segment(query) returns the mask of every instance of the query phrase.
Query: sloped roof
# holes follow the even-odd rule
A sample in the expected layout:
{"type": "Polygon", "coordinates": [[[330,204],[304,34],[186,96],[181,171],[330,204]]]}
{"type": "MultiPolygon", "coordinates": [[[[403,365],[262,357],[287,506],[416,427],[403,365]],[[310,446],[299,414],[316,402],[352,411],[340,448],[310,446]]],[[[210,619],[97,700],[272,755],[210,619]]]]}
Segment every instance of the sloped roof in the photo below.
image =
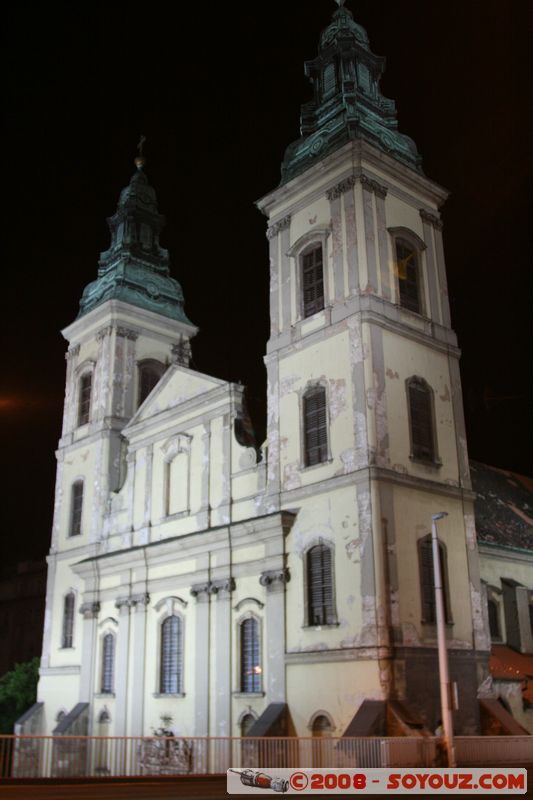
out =
{"type": "Polygon", "coordinates": [[[532,481],[526,477],[476,462],[470,461],[470,468],[473,488],[477,496],[475,502],[475,517],[478,542],[533,551],[533,504],[532,481]]]}
{"type": "Polygon", "coordinates": [[[490,671],[493,678],[499,680],[515,680],[523,683],[523,696],[529,703],[533,705],[533,656],[519,653],[504,645],[492,645],[491,654],[489,664],[490,671]]]}

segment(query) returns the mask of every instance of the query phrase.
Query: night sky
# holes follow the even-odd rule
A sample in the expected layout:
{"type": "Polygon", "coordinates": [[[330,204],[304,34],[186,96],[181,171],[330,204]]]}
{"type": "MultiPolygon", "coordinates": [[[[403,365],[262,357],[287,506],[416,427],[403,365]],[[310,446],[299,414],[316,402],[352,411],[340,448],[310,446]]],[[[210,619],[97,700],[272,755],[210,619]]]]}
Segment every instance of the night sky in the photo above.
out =
{"type": "MultiPolygon", "coordinates": [[[[83,287],[96,277],[98,255],[109,243],[106,217],[114,212],[120,189],[130,181],[139,133],[146,135],[147,172],[168,222],[161,241],[170,251],[174,274],[184,289],[187,315],[202,331],[192,343],[195,369],[248,385],[250,405],[257,429],[264,432],[264,354],[268,328],[268,253],[264,219],[253,202],[278,185],[284,148],[299,135],[299,107],[311,97],[302,62],[316,55],[319,32],[326,26],[335,7],[331,0],[277,0],[267,3],[174,4],[145,3],[135,12],[129,4],[9,5],[4,18],[4,182],[3,289],[4,357],[0,402],[3,453],[2,560],[38,558],[48,551],[52,517],[56,446],[61,430],[66,344],[59,331],[75,319],[83,287]]],[[[529,255],[527,204],[531,171],[526,21],[516,1],[347,0],[356,20],[367,29],[373,53],[388,57],[382,92],[397,102],[400,130],[416,140],[426,175],[452,191],[442,213],[453,325],[463,352],[461,364],[470,457],[486,463],[531,475],[527,430],[528,299],[526,261],[529,255]]]]}

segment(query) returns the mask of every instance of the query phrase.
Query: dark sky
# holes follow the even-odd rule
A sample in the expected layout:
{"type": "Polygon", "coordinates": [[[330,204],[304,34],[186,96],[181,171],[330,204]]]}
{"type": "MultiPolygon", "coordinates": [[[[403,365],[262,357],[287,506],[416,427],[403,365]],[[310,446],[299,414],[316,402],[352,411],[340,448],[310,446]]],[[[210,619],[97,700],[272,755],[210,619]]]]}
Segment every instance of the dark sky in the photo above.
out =
{"type": "MultiPolygon", "coordinates": [[[[268,328],[268,256],[264,219],[252,203],[277,185],[284,148],[299,135],[299,104],[311,98],[302,62],[315,56],[319,34],[335,7],[331,0],[274,0],[268,3],[174,4],[144,3],[137,11],[127,4],[8,4],[4,17],[4,108],[3,363],[0,405],[3,451],[2,560],[37,557],[48,550],[52,515],[56,447],[61,425],[66,344],[59,332],[75,318],[83,287],[96,276],[98,254],[109,246],[105,218],[114,212],[119,191],[129,181],[139,133],[147,135],[147,172],[168,222],[161,241],[170,251],[174,273],[184,288],[187,315],[202,329],[193,346],[196,369],[249,385],[252,410],[261,429],[264,388],[263,356],[268,328]]],[[[517,1],[347,0],[356,20],[366,27],[374,53],[388,57],[382,90],[398,104],[400,130],[416,139],[426,174],[452,191],[442,214],[453,322],[462,350],[462,377],[471,458],[530,474],[527,431],[528,299],[526,265],[529,255],[527,200],[531,175],[526,20],[517,1]]]]}

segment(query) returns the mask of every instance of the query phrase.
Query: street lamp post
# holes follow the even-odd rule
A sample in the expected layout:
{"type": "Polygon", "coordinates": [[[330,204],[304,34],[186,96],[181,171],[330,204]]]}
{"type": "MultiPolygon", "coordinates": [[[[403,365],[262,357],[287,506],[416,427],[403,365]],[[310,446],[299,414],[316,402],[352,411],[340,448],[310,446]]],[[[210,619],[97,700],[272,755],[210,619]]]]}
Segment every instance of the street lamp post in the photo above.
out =
{"type": "Polygon", "coordinates": [[[437,521],[448,515],[445,511],[432,516],[432,543],[435,595],[436,617],[438,644],[441,709],[444,737],[444,743],[447,755],[448,766],[452,767],[456,766],[453,732],[451,685],[449,679],[448,662],[445,631],[444,602],[443,596],[442,575],[437,530],[437,521]]]}

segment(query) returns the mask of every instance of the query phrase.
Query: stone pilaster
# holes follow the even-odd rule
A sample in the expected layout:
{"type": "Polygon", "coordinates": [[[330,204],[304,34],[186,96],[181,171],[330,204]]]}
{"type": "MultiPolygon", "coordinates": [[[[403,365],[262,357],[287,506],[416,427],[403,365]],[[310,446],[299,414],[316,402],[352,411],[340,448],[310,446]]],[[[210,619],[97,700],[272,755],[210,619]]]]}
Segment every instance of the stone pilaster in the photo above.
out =
{"type": "Polygon", "coordinates": [[[127,736],[127,704],[129,669],[130,613],[130,597],[117,598],[115,605],[119,612],[117,639],[115,673],[116,677],[115,724],[114,732],[116,736],[127,736]]]}
{"type": "MultiPolygon", "coordinates": [[[[134,608],[133,619],[132,688],[133,701],[131,711],[131,724],[129,734],[135,736],[141,736],[146,733],[144,729],[144,700],[146,692],[145,681],[146,657],[146,641],[147,611],[150,598],[148,594],[142,593],[130,597],[130,605],[134,608]]],[[[118,672],[116,682],[122,678],[118,672]]]]}
{"type": "Polygon", "coordinates": [[[82,627],[82,645],[80,679],[79,702],[91,702],[92,694],[95,689],[94,683],[96,671],[95,652],[97,619],[100,608],[100,604],[94,601],[85,602],[80,606],[79,611],[83,618],[82,627]]]}
{"type": "Polygon", "coordinates": [[[209,593],[216,595],[215,626],[215,665],[217,682],[214,707],[214,736],[230,736],[232,731],[231,720],[231,708],[232,688],[231,673],[233,638],[231,610],[231,593],[235,586],[233,579],[226,579],[210,583],[209,593]]]}
{"type": "Polygon", "coordinates": [[[195,681],[194,686],[195,708],[195,734],[199,736],[209,736],[209,670],[210,664],[209,641],[210,617],[209,584],[192,586],[191,595],[196,598],[195,619],[195,681]]]}
{"type": "Polygon", "coordinates": [[[266,668],[266,678],[265,687],[267,699],[267,703],[286,701],[285,653],[286,647],[285,634],[285,585],[290,581],[290,574],[288,568],[282,568],[264,571],[259,578],[260,584],[266,588],[264,648],[263,655],[263,668],[266,668]]]}

